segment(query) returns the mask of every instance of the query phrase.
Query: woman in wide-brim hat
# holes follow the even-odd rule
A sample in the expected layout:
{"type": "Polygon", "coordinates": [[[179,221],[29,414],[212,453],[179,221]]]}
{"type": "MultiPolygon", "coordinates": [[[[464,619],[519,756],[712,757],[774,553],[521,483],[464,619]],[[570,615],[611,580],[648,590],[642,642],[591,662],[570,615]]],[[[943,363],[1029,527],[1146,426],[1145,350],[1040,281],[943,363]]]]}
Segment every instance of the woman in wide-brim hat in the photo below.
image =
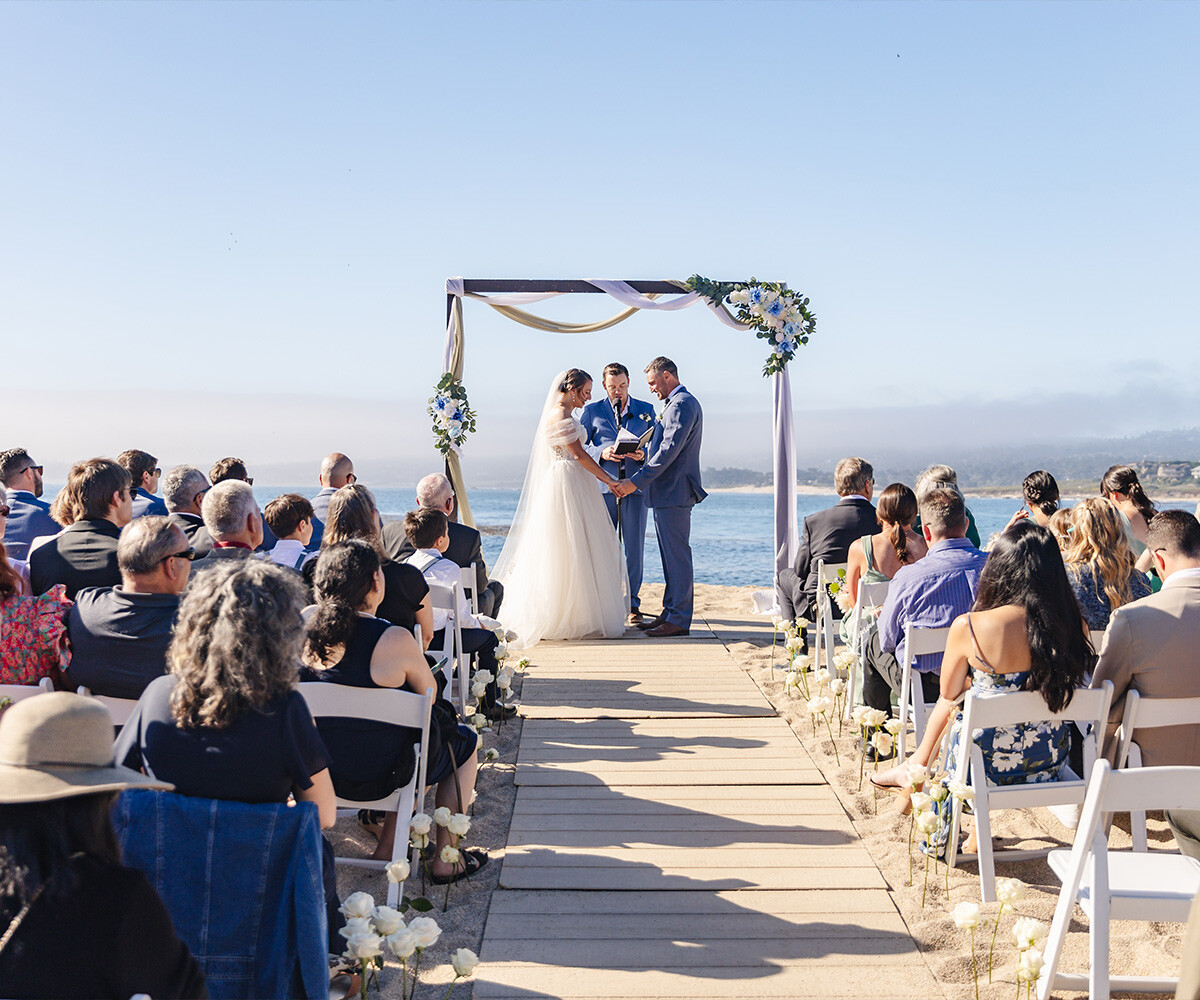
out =
{"type": "Polygon", "coordinates": [[[159,998],[206,997],[203,978],[196,961],[176,935],[170,917],[144,874],[122,866],[110,811],[117,792],[127,788],[171,789],[170,785],[113,763],[111,715],[100,702],[69,693],[46,693],[27,698],[0,714],[0,982],[5,998],[97,997],[123,1000],[140,993],[159,998]]]}

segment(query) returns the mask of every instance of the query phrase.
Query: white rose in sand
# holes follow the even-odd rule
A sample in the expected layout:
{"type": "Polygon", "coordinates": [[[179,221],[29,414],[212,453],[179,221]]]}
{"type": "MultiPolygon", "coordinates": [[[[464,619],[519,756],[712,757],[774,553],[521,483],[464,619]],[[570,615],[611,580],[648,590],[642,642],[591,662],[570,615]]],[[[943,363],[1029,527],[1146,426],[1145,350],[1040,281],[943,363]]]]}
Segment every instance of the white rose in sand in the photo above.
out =
{"type": "Polygon", "coordinates": [[[452,967],[457,977],[468,977],[474,972],[479,962],[478,957],[470,950],[466,948],[460,948],[451,955],[450,959],[452,967]]]}
{"type": "Polygon", "coordinates": [[[912,808],[915,813],[921,813],[928,809],[932,801],[931,797],[927,794],[922,792],[915,792],[910,796],[910,801],[912,808]]]}
{"type": "Polygon", "coordinates": [[[400,912],[388,906],[376,906],[372,917],[377,933],[385,937],[395,933],[404,926],[404,919],[400,912]]]}
{"type": "Polygon", "coordinates": [[[1035,948],[1030,948],[1020,953],[1017,974],[1018,981],[1031,982],[1036,982],[1040,977],[1044,962],[1043,953],[1035,948]]]}
{"type": "Polygon", "coordinates": [[[889,733],[882,731],[878,731],[872,737],[871,743],[877,754],[882,757],[887,757],[892,753],[893,747],[893,738],[889,733]]]}
{"type": "Polygon", "coordinates": [[[472,697],[477,699],[482,698],[486,693],[488,687],[484,684],[477,681],[471,685],[470,692],[472,697]]]}
{"type": "Polygon", "coordinates": [[[973,800],[975,794],[973,789],[961,781],[954,780],[949,782],[947,786],[948,791],[954,798],[965,802],[973,800]]]}
{"type": "Polygon", "coordinates": [[[450,845],[445,845],[440,852],[440,857],[443,862],[452,865],[457,865],[462,858],[458,849],[450,845]]]}
{"type": "Polygon", "coordinates": [[[408,929],[412,933],[417,948],[424,949],[430,947],[436,943],[441,933],[441,928],[433,918],[427,917],[418,917],[411,921],[408,929]]]}
{"type": "Polygon", "coordinates": [[[932,834],[938,828],[940,821],[938,815],[931,811],[924,811],[917,814],[915,818],[915,825],[919,832],[926,835],[932,834]]]}
{"type": "Polygon", "coordinates": [[[398,859],[391,862],[384,868],[389,882],[396,884],[401,884],[405,882],[409,876],[411,871],[409,862],[405,859],[398,859]]]}
{"type": "Polygon", "coordinates": [[[357,933],[347,938],[345,956],[359,960],[372,959],[382,954],[383,939],[377,934],[370,932],[357,933]]]}
{"type": "Polygon", "coordinates": [[[428,814],[422,812],[414,814],[410,823],[410,832],[421,835],[428,835],[431,831],[433,820],[428,814]]]}
{"type": "Polygon", "coordinates": [[[447,807],[443,806],[435,809],[433,816],[433,820],[439,827],[445,827],[449,824],[452,814],[451,810],[447,807]]]}
{"type": "Polygon", "coordinates": [[[424,834],[410,833],[410,843],[415,847],[419,849],[424,849],[429,843],[429,836],[424,834]]]}
{"type": "Polygon", "coordinates": [[[830,685],[830,690],[832,694],[839,697],[845,693],[846,689],[846,682],[839,678],[835,678],[830,685]]]}
{"type": "Polygon", "coordinates": [[[821,668],[815,672],[814,676],[816,681],[819,686],[824,687],[828,685],[832,679],[830,672],[827,668],[821,668]]]}
{"type": "Polygon", "coordinates": [[[464,813],[455,813],[451,818],[447,826],[449,833],[457,837],[463,836],[469,831],[471,824],[470,817],[464,813]]]}
{"type": "Polygon", "coordinates": [[[945,800],[949,793],[947,786],[939,781],[932,784],[930,788],[929,793],[934,802],[941,802],[945,800]]]}
{"type": "Polygon", "coordinates": [[[475,679],[478,682],[486,684],[490,683],[495,679],[495,675],[489,670],[480,670],[476,672],[475,679]]]}
{"type": "Polygon", "coordinates": [[[854,707],[851,714],[851,720],[861,728],[863,725],[866,713],[872,710],[867,707],[862,705],[854,707]]]}
{"type": "Polygon", "coordinates": [[[483,762],[494,762],[498,760],[500,756],[498,752],[495,748],[488,748],[483,755],[483,762]]]}
{"type": "Polygon", "coordinates": [[[888,721],[889,717],[887,713],[882,710],[874,709],[869,709],[864,717],[866,724],[873,728],[880,728],[888,721]]]}
{"type": "Polygon", "coordinates": [[[1021,952],[1035,947],[1048,933],[1048,925],[1044,922],[1031,917],[1020,917],[1013,923],[1012,934],[1015,947],[1021,952]]]}
{"type": "Polygon", "coordinates": [[[355,917],[347,919],[346,923],[338,932],[342,937],[348,938],[356,934],[374,933],[371,916],[365,916],[363,917],[355,917]]]}
{"type": "Polygon", "coordinates": [[[960,902],[955,907],[952,914],[956,927],[961,930],[973,930],[980,924],[981,910],[979,904],[971,902],[960,902]]]}
{"type": "Polygon", "coordinates": [[[398,959],[405,960],[413,954],[416,948],[416,941],[414,936],[408,928],[404,927],[386,938],[387,947],[398,959]]]}
{"type": "Polygon", "coordinates": [[[901,728],[899,720],[893,719],[889,719],[884,724],[884,730],[893,737],[898,736],[901,728]]]}
{"type": "Polygon", "coordinates": [[[797,653],[802,649],[804,642],[799,636],[790,636],[785,643],[785,647],[789,653],[797,653]]]}
{"type": "Polygon", "coordinates": [[[1016,878],[996,878],[995,883],[996,896],[999,903],[1010,905],[1024,897],[1026,892],[1025,884],[1016,878]]]}
{"type": "Polygon", "coordinates": [[[907,768],[909,787],[916,789],[921,787],[929,777],[929,771],[927,766],[921,765],[909,764],[907,768]]]}
{"type": "Polygon", "coordinates": [[[507,643],[511,643],[518,638],[518,634],[513,629],[506,629],[503,634],[503,638],[507,643]]]}
{"type": "Polygon", "coordinates": [[[360,891],[352,894],[345,900],[340,908],[340,912],[348,919],[370,917],[375,907],[374,899],[370,894],[360,891]]]}
{"type": "Polygon", "coordinates": [[[480,714],[476,714],[472,716],[470,721],[472,726],[477,730],[481,730],[487,728],[488,719],[484,715],[480,714]]]}
{"type": "Polygon", "coordinates": [[[502,659],[506,657],[508,652],[507,643],[499,641],[494,651],[494,654],[497,659],[502,659]]]}

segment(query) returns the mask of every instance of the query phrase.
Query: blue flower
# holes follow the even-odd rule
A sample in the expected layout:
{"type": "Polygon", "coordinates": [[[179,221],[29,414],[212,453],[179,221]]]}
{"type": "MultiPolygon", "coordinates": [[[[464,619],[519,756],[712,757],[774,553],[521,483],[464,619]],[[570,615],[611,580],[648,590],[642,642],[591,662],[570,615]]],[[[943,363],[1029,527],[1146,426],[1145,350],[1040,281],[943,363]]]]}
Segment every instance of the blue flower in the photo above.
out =
{"type": "Polygon", "coordinates": [[[799,329],[796,323],[789,322],[784,325],[782,332],[790,340],[795,340],[799,333],[799,329]]]}
{"type": "Polygon", "coordinates": [[[786,307],[780,298],[777,298],[764,308],[765,314],[775,317],[779,317],[786,311],[786,307]]]}
{"type": "Polygon", "coordinates": [[[450,404],[450,400],[446,397],[440,395],[435,397],[433,404],[434,410],[438,413],[444,413],[450,404]]]}
{"type": "Polygon", "coordinates": [[[763,290],[759,287],[754,287],[748,290],[748,301],[750,305],[760,304],[763,299],[763,290]]]}

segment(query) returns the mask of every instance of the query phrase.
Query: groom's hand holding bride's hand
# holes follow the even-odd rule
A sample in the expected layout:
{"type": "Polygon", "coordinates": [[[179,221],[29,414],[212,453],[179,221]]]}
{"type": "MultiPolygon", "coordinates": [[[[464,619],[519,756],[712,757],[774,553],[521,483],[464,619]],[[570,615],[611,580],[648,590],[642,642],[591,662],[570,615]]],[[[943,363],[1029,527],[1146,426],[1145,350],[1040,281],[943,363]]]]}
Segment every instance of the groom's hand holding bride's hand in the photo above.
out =
{"type": "Polygon", "coordinates": [[[615,483],[610,488],[614,495],[618,498],[622,498],[636,491],[636,486],[631,482],[627,480],[623,480],[615,483]]]}

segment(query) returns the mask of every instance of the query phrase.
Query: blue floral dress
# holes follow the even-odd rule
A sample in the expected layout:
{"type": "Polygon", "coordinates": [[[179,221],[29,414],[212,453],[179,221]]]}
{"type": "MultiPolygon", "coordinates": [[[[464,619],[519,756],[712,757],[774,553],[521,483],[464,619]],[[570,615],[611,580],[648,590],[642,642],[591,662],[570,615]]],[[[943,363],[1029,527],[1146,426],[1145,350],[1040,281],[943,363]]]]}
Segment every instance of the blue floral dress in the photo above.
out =
{"type": "MultiPolygon", "coordinates": [[[[974,731],[974,741],[982,750],[986,781],[994,786],[1055,781],[1059,779],[1068,759],[1070,744],[1070,723],[1039,722],[974,731]]],[[[1025,690],[1030,671],[997,674],[970,665],[972,679],[971,690],[981,694],[1025,690]]],[[[934,856],[943,856],[950,829],[952,800],[948,797],[943,801],[932,805],[940,820],[939,828],[928,837],[934,856]]],[[[959,709],[952,724],[946,773],[953,776],[963,751],[963,713],[959,709]]],[[[980,653],[972,628],[971,635],[976,657],[984,667],[990,667],[980,653]]],[[[921,850],[930,854],[930,848],[922,841],[921,850]]]]}

